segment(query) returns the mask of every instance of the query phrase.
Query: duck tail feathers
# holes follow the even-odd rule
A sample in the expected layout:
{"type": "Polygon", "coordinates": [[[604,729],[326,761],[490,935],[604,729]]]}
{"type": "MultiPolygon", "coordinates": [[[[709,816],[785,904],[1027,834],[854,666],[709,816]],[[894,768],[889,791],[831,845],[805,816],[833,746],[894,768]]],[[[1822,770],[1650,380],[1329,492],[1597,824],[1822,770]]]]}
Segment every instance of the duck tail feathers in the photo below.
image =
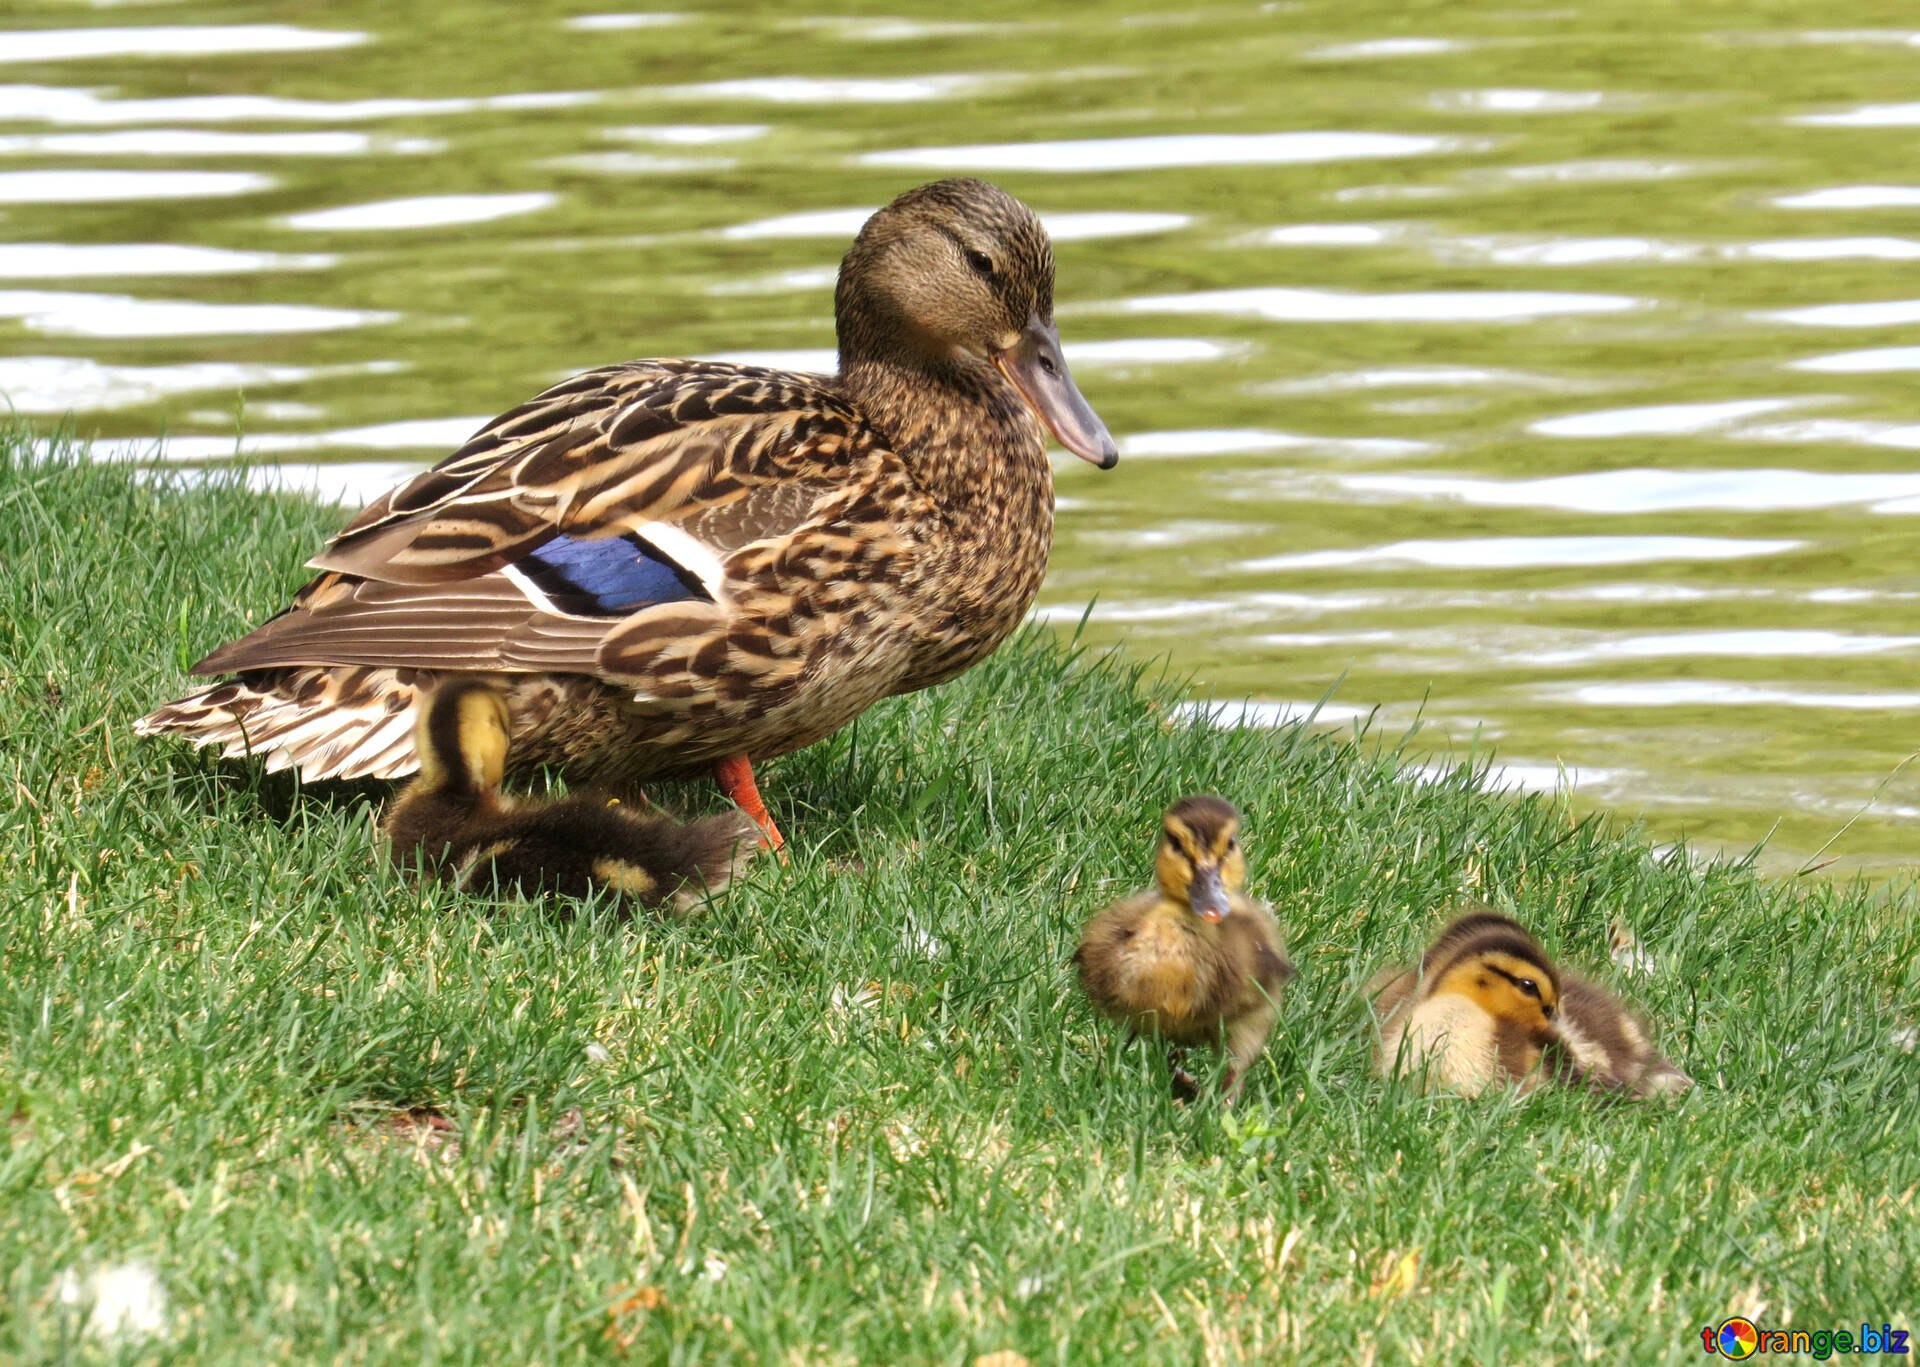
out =
{"type": "Polygon", "coordinates": [[[242,675],[160,707],[135,722],[132,730],[140,736],[178,735],[201,747],[214,747],[223,758],[260,760],[267,773],[296,769],[303,782],[402,778],[417,770],[413,739],[413,705],[417,692],[431,681],[418,673],[403,683],[392,669],[314,668],[262,671],[242,675]]]}

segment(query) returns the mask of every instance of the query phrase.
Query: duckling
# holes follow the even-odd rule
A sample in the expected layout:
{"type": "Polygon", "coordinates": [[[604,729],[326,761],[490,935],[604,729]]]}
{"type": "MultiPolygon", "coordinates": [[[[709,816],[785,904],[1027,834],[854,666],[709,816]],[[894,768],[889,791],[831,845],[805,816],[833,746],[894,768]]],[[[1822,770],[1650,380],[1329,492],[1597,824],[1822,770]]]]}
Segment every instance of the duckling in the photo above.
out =
{"type": "Polygon", "coordinates": [[[635,813],[604,793],[589,789],[555,802],[510,798],[499,791],[509,750],[509,710],[501,693],[483,680],[466,678],[444,683],[432,693],[417,722],[415,740],[422,767],[419,777],[395,799],[383,822],[395,865],[410,869],[418,863],[435,879],[456,880],[467,892],[517,886],[524,891],[584,896],[602,888],[651,908],[669,904],[682,912],[725,884],[754,847],[750,821],[739,812],[682,824],[664,816],[635,813]]]}
{"type": "Polygon", "coordinates": [[[1483,909],[1459,917],[1440,934],[1414,969],[1385,969],[1366,985],[1381,1032],[1377,1062],[1381,1075],[1420,1074],[1424,1084],[1475,1096],[1493,1086],[1516,1084],[1522,1092],[1534,1089],[1549,1073],[1541,1067],[1543,1056],[1559,1043],[1555,1022],[1561,999],[1561,981],[1553,965],[1526,930],[1508,917],[1483,909]]]}
{"type": "Polygon", "coordinates": [[[1694,1080],[1655,1049],[1649,1024],[1643,1016],[1593,983],[1568,975],[1562,979],[1556,1028],[1575,1078],[1597,1088],[1638,1097],[1682,1094],[1693,1086],[1694,1080]]]}
{"type": "MultiPolygon", "coordinates": [[[[1294,970],[1270,910],[1243,894],[1247,862],[1236,837],[1242,820],[1236,808],[1216,796],[1186,796],[1165,812],[1155,866],[1157,888],[1128,897],[1101,911],[1087,925],[1074,958],[1083,986],[1096,1007],[1112,1019],[1177,1046],[1220,1045],[1223,1030],[1231,1063],[1222,1087],[1228,1105],[1238,1097],[1248,1067],[1264,1049],[1294,970]]],[[[1190,1089],[1193,1080],[1181,1071],[1175,1082],[1190,1089]]]]}

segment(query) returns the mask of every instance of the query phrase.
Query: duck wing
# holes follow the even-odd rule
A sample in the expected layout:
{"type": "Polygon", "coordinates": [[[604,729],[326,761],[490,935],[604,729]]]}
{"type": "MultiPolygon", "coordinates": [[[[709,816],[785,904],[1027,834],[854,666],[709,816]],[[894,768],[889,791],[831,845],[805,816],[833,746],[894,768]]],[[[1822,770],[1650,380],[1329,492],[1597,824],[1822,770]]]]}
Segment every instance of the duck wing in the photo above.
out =
{"type": "Polygon", "coordinates": [[[757,592],[753,573],[809,532],[825,537],[875,483],[905,478],[898,461],[859,416],[816,377],[713,363],[647,360],[590,371],[565,381],[490,423],[451,456],[367,506],[309,564],[323,571],[282,614],[195,664],[194,673],[218,674],[297,665],[367,665],[475,671],[580,673],[631,681],[659,673],[663,641],[697,645],[734,630],[757,592]]]}

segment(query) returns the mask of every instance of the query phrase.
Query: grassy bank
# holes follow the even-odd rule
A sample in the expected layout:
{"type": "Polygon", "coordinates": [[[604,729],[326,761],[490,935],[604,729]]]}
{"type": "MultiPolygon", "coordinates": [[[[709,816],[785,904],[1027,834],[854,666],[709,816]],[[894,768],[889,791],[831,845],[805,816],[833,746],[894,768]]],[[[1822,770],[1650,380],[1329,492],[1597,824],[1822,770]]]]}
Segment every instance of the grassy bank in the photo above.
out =
{"type": "Polygon", "coordinates": [[[146,1360],[964,1362],[1003,1349],[1039,1362],[1350,1360],[1377,1339],[1382,1360],[1697,1360],[1700,1327],[1734,1313],[1806,1329],[1908,1319],[1920,1302],[1920,1058],[1894,1042],[1920,1009],[1920,922],[1913,902],[1659,859],[1637,835],[1481,790],[1473,774],[1406,782],[1389,746],[1168,723],[1169,694],[1130,666],[1027,635],[954,685],[879,707],[832,741],[768,767],[762,782],[796,849],[790,868],[764,866],[701,919],[634,922],[409,890],[382,867],[369,794],[305,790],[129,735],[131,719],[184,686],[183,663],[279,607],[339,513],[226,485],[158,492],[114,468],[20,462],[15,434],[0,464],[0,769],[7,790],[0,895],[0,1360],[51,1363],[79,1354],[146,1360]],[[1658,965],[1628,985],[1702,1088],[1678,1107],[1602,1108],[1577,1095],[1475,1102],[1419,1099],[1373,1081],[1354,989],[1378,963],[1409,953],[1460,895],[1513,908],[1557,954],[1608,979],[1608,920],[1627,921],[1658,965]],[[1255,888],[1275,903],[1301,969],[1280,1031],[1237,1114],[1171,1104],[1165,1061],[1095,1022],[1063,966],[1083,917],[1145,877],[1158,810],[1184,790],[1219,790],[1245,808],[1255,888]],[[158,1337],[101,1347],[56,1290],[63,1277],[135,1260],[152,1268],[167,1298],[158,1337]]]}

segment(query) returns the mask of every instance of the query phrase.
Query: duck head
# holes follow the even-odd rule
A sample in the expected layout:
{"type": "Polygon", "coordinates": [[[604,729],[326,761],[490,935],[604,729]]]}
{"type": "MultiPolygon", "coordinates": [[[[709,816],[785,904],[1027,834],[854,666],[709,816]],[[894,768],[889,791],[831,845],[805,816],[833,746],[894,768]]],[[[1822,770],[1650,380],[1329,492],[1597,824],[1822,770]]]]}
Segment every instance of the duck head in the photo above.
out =
{"type": "Polygon", "coordinates": [[[836,291],[836,314],[843,368],[862,359],[905,362],[932,371],[993,369],[1010,384],[1062,446],[1105,470],[1118,462],[1117,444],[1077,387],[1067,367],[1053,316],[1054,263],[1051,243],[1037,215],[1024,203],[985,181],[955,177],[908,190],[868,220],[842,263],[836,291]]]}
{"type": "Polygon", "coordinates": [[[1241,816],[1232,805],[1217,797],[1201,795],[1184,798],[1165,812],[1155,870],[1158,887],[1167,898],[1184,903],[1204,921],[1215,926],[1230,914],[1233,894],[1239,893],[1245,885],[1246,861],[1237,839],[1241,816]]]}

